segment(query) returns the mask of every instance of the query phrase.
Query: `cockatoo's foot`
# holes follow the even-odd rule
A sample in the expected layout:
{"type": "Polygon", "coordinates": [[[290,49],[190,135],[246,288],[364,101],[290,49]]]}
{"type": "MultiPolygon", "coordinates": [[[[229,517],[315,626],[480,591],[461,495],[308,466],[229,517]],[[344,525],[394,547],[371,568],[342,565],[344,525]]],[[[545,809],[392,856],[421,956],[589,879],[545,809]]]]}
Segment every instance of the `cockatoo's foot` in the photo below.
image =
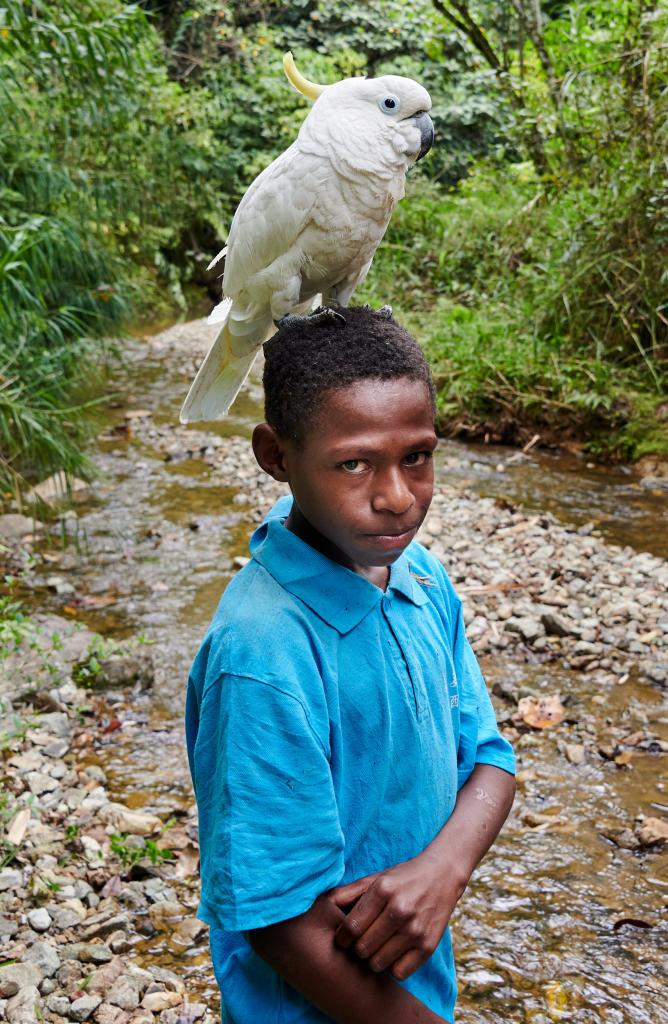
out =
{"type": "MultiPolygon", "coordinates": [[[[377,310],[373,310],[373,311],[378,313],[379,315],[388,320],[392,318],[393,311],[393,307],[390,305],[384,305],[377,310]]],[[[372,308],[368,303],[365,303],[363,308],[368,310],[372,310],[372,308]]]]}
{"type": "Polygon", "coordinates": [[[306,315],[287,314],[278,320],[274,322],[277,327],[281,328],[300,321],[306,320],[310,323],[317,325],[329,324],[344,327],[346,322],[344,316],[335,310],[328,307],[321,306],[306,315]]]}

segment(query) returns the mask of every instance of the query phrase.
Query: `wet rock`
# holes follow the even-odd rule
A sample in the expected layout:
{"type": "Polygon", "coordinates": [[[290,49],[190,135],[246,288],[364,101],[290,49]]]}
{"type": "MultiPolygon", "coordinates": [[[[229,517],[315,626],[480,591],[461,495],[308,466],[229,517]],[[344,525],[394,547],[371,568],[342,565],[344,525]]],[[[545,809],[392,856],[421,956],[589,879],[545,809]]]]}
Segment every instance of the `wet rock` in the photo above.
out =
{"type": "Polygon", "coordinates": [[[465,973],[461,979],[467,992],[477,995],[484,995],[495,991],[504,986],[506,982],[503,976],[483,969],[481,969],[465,973]]]}
{"type": "Polygon", "coordinates": [[[27,915],[27,919],[30,926],[34,931],[40,932],[44,932],[48,930],[52,924],[52,920],[48,912],[45,908],[41,907],[29,911],[27,915]]]}
{"type": "Polygon", "coordinates": [[[602,829],[600,834],[615,845],[623,849],[630,850],[634,850],[638,849],[640,845],[640,841],[633,831],[627,827],[608,827],[602,829]]]}
{"type": "Polygon", "coordinates": [[[208,931],[208,926],[203,922],[196,918],[188,918],[177,923],[174,933],[184,944],[196,943],[199,938],[208,931]]]}
{"type": "Polygon", "coordinates": [[[184,916],[185,911],[184,907],[177,902],[168,900],[162,900],[153,904],[149,909],[149,915],[152,922],[158,927],[164,927],[166,922],[168,922],[175,918],[184,916]]]}
{"type": "Polygon", "coordinates": [[[90,996],[86,995],[75,1000],[71,1003],[69,1008],[70,1020],[77,1022],[82,1022],[90,1019],[95,1010],[100,1006],[102,999],[98,996],[90,996]]]}
{"type": "Polygon", "coordinates": [[[643,822],[637,833],[638,839],[643,846],[660,846],[668,844],[668,821],[654,817],[647,817],[643,822]]]}
{"type": "Polygon", "coordinates": [[[586,757],[585,748],[583,744],[567,744],[565,748],[567,758],[572,764],[579,765],[585,763],[586,757]]]}

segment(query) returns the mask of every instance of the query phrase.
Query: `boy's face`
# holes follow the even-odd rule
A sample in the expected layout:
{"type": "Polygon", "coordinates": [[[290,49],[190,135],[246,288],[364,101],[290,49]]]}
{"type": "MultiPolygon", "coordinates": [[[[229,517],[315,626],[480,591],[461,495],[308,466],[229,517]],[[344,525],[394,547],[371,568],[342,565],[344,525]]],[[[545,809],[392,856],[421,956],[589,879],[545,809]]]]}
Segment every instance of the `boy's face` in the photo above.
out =
{"type": "Polygon", "coordinates": [[[336,560],[357,572],[392,564],[413,539],[429,508],[433,490],[433,465],[431,455],[437,443],[428,391],[422,382],[403,378],[387,381],[366,380],[325,394],[315,422],[309,426],[301,445],[280,438],[266,425],[256,428],[253,445],[260,464],[275,477],[289,482],[296,504],[287,525],[336,560]],[[276,452],[268,465],[266,448],[276,444],[276,452]]]}

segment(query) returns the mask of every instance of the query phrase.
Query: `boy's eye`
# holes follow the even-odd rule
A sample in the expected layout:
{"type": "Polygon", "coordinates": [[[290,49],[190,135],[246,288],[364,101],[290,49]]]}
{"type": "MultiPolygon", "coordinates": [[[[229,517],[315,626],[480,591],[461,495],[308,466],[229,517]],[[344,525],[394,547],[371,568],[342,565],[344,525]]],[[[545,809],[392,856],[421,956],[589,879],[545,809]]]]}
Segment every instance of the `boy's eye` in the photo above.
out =
{"type": "Polygon", "coordinates": [[[428,451],[423,451],[419,452],[414,452],[407,455],[405,461],[410,466],[419,466],[423,465],[432,458],[432,452],[428,451]]]}
{"type": "Polygon", "coordinates": [[[340,466],[344,471],[350,474],[358,474],[364,471],[365,464],[362,460],[352,459],[341,463],[340,466]]]}

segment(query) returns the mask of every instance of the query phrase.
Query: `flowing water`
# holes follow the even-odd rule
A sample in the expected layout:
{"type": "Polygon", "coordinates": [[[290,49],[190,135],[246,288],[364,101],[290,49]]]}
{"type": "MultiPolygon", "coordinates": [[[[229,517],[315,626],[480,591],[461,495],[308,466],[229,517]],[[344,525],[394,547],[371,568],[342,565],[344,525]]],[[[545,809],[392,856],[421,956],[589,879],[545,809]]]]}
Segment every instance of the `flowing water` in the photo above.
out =
{"type": "MultiPolygon", "coordinates": [[[[518,741],[519,793],[513,815],[458,908],[453,928],[461,983],[459,1021],[469,1024],[554,1021],[668,1023],[668,852],[637,852],[618,848],[599,834],[607,822],[632,824],[637,813],[668,814],[667,756],[651,749],[636,752],[629,766],[595,756],[576,766],[564,756],[564,744],[586,733],[599,745],[611,736],[643,730],[668,741],[668,707],[664,691],[630,677],[614,683],[589,675],[495,659],[483,664],[489,681],[568,696],[568,721],[557,730],[522,735],[518,741]],[[526,815],[544,814],[538,825],[526,815]]],[[[111,791],[131,806],[148,806],[162,813],[183,812],[192,802],[181,723],[186,673],[203,631],[256,523],[258,513],[244,497],[244,479],[226,480],[209,457],[216,435],[247,437],[261,414],[260,389],[251,383],[223,427],[206,431],[174,429],[178,408],[206,339],[202,324],[180,326],[152,341],[128,343],[128,363],[116,381],[120,397],[112,401],[95,453],[102,475],[93,494],[63,526],[64,548],[53,555],[52,569],[76,586],[75,598],[58,598],[45,588],[30,598],[61,612],[65,602],[81,620],[104,634],[121,637],[141,632],[152,645],[158,676],[150,703],[138,706],[134,723],[111,735],[96,755],[107,773],[111,791]]],[[[437,462],[438,478],[578,524],[592,523],[607,540],[668,556],[668,492],[644,488],[629,471],[590,466],[575,458],[441,442],[437,462]]],[[[188,985],[213,1006],[218,997],[204,946],[193,947],[189,955],[160,936],[141,940],[140,951],[191,976],[188,985]]],[[[509,706],[499,702],[501,717],[509,717],[509,706]]]]}

